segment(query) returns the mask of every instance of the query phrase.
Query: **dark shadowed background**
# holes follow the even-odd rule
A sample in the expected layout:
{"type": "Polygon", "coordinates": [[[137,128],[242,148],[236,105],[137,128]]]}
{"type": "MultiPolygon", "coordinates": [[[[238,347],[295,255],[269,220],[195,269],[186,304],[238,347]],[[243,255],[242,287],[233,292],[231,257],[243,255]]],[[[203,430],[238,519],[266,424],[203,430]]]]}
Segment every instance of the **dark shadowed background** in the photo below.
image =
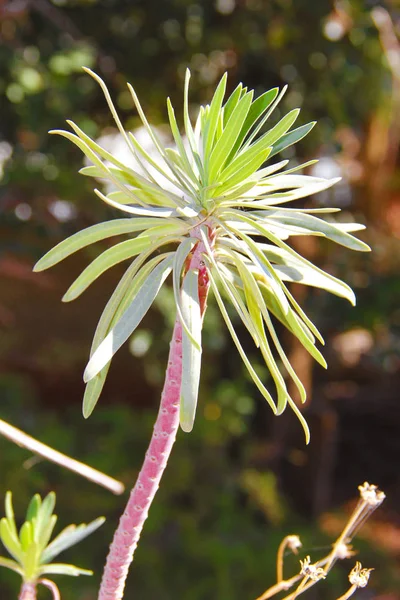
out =
{"type": "MultiPolygon", "coordinates": [[[[282,330],[284,345],[310,394],[305,410],[313,437],[306,448],[300,426],[289,412],[275,419],[251,382],[211,299],[205,323],[202,379],[197,419],[192,435],[180,434],[132,566],[126,598],[169,600],[252,600],[274,581],[276,547],[286,533],[299,533],[306,553],[319,559],[339,532],[356,499],[358,485],[366,479],[381,486],[388,498],[354,543],[364,566],[375,567],[369,588],[358,593],[358,599],[400,600],[400,435],[400,334],[400,175],[398,157],[400,133],[400,9],[397,1],[327,0],[28,0],[0,1],[0,417],[41,440],[122,480],[129,486],[134,482],[150,437],[162,384],[174,314],[171,289],[165,289],[129,344],[116,357],[98,407],[87,422],[81,417],[82,376],[98,317],[124,266],[113,269],[73,304],[60,304],[61,295],[97,251],[86,250],[46,273],[32,274],[33,263],[47,250],[69,234],[113,215],[92,193],[92,182],[77,173],[83,157],[67,140],[46,133],[71,118],[88,134],[115,144],[115,128],[100,90],[80,68],[89,65],[105,79],[127,128],[140,126],[125,83],[132,82],[151,121],[161,126],[166,120],[166,95],[180,111],[185,67],[191,67],[191,107],[209,101],[217,80],[227,69],[230,90],[240,81],[260,93],[271,87],[290,84],[279,114],[301,106],[300,124],[316,119],[319,123],[295,150],[289,147],[283,157],[297,162],[320,157],[315,175],[344,178],[329,194],[312,199],[314,206],[333,204],[369,227],[361,237],[371,245],[374,253],[360,255],[330,244],[302,238],[294,243],[307,256],[354,287],[358,300],[356,309],[328,293],[296,288],[297,297],[325,336],[329,370],[325,372],[282,330]]],[[[102,514],[107,517],[106,526],[61,559],[96,571],[93,578],[57,578],[64,600],[94,600],[106,551],[125,500],[40,459],[0,438],[0,499],[9,488],[13,491],[17,515],[22,517],[30,495],[56,490],[60,524],[89,521],[102,514]]],[[[347,574],[355,561],[346,561],[306,597],[316,600],[335,599],[347,589],[347,574]]],[[[19,583],[16,574],[0,571],[0,598],[15,599],[19,583]]],[[[288,556],[285,575],[297,572],[297,559],[288,556]]],[[[247,348],[255,366],[261,362],[257,352],[247,348]]]]}

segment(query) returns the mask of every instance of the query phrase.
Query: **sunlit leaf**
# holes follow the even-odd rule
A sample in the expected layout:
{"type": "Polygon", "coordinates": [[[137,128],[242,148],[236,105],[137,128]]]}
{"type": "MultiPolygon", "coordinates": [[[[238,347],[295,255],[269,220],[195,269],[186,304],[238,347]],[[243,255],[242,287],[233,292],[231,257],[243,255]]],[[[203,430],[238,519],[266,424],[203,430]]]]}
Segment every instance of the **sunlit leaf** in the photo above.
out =
{"type": "Polygon", "coordinates": [[[198,291],[198,270],[189,270],[183,279],[181,295],[182,295],[182,313],[184,321],[187,323],[190,333],[190,338],[184,329],[182,333],[182,375],[180,409],[180,423],[181,427],[186,433],[192,430],[196,411],[201,367],[201,339],[202,321],[198,291]]]}

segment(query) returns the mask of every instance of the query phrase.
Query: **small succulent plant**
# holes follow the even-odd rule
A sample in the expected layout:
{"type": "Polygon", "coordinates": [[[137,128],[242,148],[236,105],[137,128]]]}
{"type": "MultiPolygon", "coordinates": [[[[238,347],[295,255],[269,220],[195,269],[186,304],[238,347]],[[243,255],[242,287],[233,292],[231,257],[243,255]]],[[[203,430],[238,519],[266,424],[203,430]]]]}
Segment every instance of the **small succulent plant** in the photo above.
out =
{"type": "Polygon", "coordinates": [[[0,566],[13,570],[22,577],[24,585],[32,589],[46,576],[59,574],[72,576],[91,575],[92,571],[69,564],[52,562],[60,553],[79,542],[100,527],[105,522],[103,517],[98,518],[89,524],[69,525],[51,541],[50,540],[57,521],[57,516],[53,514],[56,497],[54,492],[50,493],[42,500],[39,494],[34,495],[28,507],[24,523],[18,531],[14,515],[11,492],[8,491],[5,498],[5,517],[0,520],[0,539],[12,558],[0,557],[0,566]]]}

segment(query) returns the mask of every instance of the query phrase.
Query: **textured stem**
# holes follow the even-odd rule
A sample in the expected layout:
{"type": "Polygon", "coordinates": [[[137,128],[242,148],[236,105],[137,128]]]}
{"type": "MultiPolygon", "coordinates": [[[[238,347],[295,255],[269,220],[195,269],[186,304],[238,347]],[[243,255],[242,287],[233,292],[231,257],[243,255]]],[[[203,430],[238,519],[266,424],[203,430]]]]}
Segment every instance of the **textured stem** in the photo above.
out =
{"type": "Polygon", "coordinates": [[[20,591],[19,595],[18,600],[36,600],[37,596],[36,589],[36,584],[35,584],[31,582],[23,582],[20,591]]]}
{"type": "Polygon", "coordinates": [[[152,437],[142,468],[115,533],[106,564],[99,593],[99,600],[118,600],[122,598],[128,570],[136,548],[144,522],[147,517],[149,509],[159,485],[160,480],[168,460],[176,435],[179,423],[179,411],[180,389],[182,366],[182,327],[177,318],[171,343],[166,377],[159,410],[152,437]]]}
{"type": "MultiPolygon", "coordinates": [[[[182,325],[177,317],[171,342],[165,381],[159,410],[150,444],[146,454],[144,462],[114,536],[107,559],[99,592],[98,600],[122,600],[127,574],[143,527],[173,446],[179,424],[179,409],[182,372],[182,325]]],[[[189,268],[198,269],[199,273],[199,295],[202,314],[204,314],[208,289],[208,279],[202,256],[204,249],[203,242],[199,242],[189,260],[189,268]]]]}

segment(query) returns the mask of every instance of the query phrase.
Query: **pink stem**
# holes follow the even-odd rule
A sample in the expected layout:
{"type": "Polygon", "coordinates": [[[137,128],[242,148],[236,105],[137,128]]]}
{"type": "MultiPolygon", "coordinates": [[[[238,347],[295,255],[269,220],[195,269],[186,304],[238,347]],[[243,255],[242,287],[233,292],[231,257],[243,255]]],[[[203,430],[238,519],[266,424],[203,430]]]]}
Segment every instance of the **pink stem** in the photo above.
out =
{"type": "Polygon", "coordinates": [[[52,594],[53,600],[61,600],[60,592],[59,591],[58,587],[53,581],[46,579],[39,579],[38,583],[46,587],[50,590],[52,594]]]}
{"type": "Polygon", "coordinates": [[[36,584],[35,584],[31,582],[23,582],[20,591],[19,595],[18,600],[36,600],[37,596],[36,589],[36,584]]]}
{"type": "MultiPolygon", "coordinates": [[[[122,600],[127,574],[146,518],[171,452],[176,436],[179,423],[179,408],[182,371],[182,325],[177,317],[175,324],[171,343],[165,382],[161,398],[161,402],[152,437],[140,472],[114,536],[107,559],[99,592],[98,600],[122,600]]],[[[205,267],[201,258],[204,248],[203,244],[199,241],[190,259],[190,268],[199,269],[199,293],[201,304],[202,314],[204,313],[208,287],[208,279],[205,267]]]]}
{"type": "Polygon", "coordinates": [[[107,559],[99,593],[99,600],[121,600],[129,567],[151,504],[158,488],[160,480],[167,463],[176,435],[179,424],[179,407],[182,361],[182,327],[180,322],[177,318],[175,325],[171,344],[165,383],[161,399],[160,407],[150,444],[146,454],[144,462],[114,536],[107,559]]]}

